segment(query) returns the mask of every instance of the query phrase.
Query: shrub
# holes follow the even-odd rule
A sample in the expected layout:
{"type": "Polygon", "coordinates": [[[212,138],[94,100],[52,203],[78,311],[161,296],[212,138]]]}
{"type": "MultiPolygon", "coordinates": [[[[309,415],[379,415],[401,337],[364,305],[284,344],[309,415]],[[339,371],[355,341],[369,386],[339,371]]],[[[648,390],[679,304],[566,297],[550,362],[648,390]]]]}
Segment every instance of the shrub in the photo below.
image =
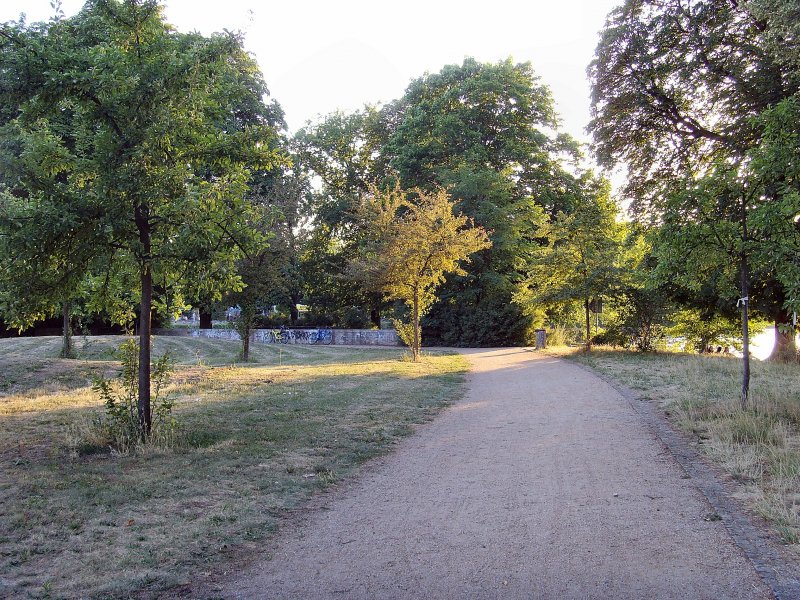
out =
{"type": "Polygon", "coordinates": [[[491,347],[512,346],[531,342],[532,318],[523,313],[519,305],[512,302],[511,296],[499,293],[483,296],[462,304],[447,300],[440,300],[423,319],[422,326],[425,333],[425,345],[435,346],[440,345],[462,347],[491,347]]]}
{"type": "Polygon", "coordinates": [[[151,373],[151,395],[152,427],[148,436],[144,430],[138,416],[138,382],[139,344],[134,340],[128,340],[121,345],[116,354],[122,363],[122,370],[118,377],[110,380],[101,375],[94,379],[93,388],[99,395],[105,406],[105,413],[95,419],[93,424],[94,434],[104,439],[108,445],[119,452],[126,453],[143,443],[169,446],[172,442],[177,428],[177,423],[172,415],[173,401],[163,392],[173,368],[170,353],[165,353],[153,363],[151,373]]]}
{"type": "Polygon", "coordinates": [[[373,326],[368,312],[358,307],[351,306],[344,309],[342,320],[342,324],[345,328],[354,329],[369,329],[373,326]]]}
{"type": "Polygon", "coordinates": [[[582,337],[582,330],[578,327],[567,325],[561,323],[557,323],[547,330],[547,345],[555,347],[560,347],[574,345],[581,341],[582,337]]]}
{"type": "Polygon", "coordinates": [[[276,329],[282,326],[292,326],[290,316],[279,313],[275,314],[271,313],[268,315],[258,314],[253,317],[252,328],[259,328],[276,329]]]}
{"type": "Polygon", "coordinates": [[[621,347],[628,348],[631,344],[631,335],[621,327],[613,325],[592,337],[592,343],[596,345],[600,345],[616,347],[621,347]]]}
{"type": "Polygon", "coordinates": [[[413,323],[406,323],[399,319],[393,319],[392,323],[401,341],[408,347],[413,347],[414,339],[414,327],[413,323]]]}

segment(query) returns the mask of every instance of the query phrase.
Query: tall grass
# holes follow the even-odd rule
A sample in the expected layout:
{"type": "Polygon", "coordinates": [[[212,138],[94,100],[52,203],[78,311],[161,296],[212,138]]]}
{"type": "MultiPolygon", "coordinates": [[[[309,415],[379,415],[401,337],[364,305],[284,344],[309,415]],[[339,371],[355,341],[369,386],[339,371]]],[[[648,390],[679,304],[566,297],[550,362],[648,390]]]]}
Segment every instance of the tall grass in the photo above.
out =
{"type": "Polygon", "coordinates": [[[561,324],[556,324],[547,330],[547,345],[558,348],[569,346],[584,342],[584,334],[581,328],[569,325],[561,324]]]}

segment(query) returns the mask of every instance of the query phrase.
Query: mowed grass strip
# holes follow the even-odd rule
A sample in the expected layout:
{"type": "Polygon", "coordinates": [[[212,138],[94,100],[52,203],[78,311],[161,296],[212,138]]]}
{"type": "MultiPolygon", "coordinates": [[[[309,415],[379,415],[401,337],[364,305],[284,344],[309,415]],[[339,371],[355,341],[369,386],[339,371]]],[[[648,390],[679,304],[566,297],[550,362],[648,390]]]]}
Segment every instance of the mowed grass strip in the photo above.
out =
{"type": "Polygon", "coordinates": [[[137,454],[80,454],[82,433],[102,407],[90,388],[91,374],[117,370],[111,352],[124,338],[100,337],[78,340],[79,360],[57,360],[58,338],[0,339],[0,372],[8,374],[0,394],[0,597],[120,597],[156,595],[224,568],[225,563],[257,549],[289,512],[302,507],[312,494],[353,473],[360,463],[389,449],[395,440],[460,396],[468,363],[459,355],[427,355],[418,365],[403,359],[403,350],[391,349],[256,345],[252,351],[256,362],[243,365],[234,364],[240,345],[233,341],[168,337],[155,340],[155,353],[172,350],[178,365],[168,391],[175,396],[182,442],[172,449],[153,449],[137,454]]]}
{"type": "Polygon", "coordinates": [[[692,435],[697,446],[728,472],[738,485],[738,496],[751,508],[771,522],[782,541],[800,554],[800,385],[800,365],[753,361],[750,392],[751,408],[742,412],[740,408],[742,362],[734,358],[685,354],[647,354],[595,348],[591,353],[569,352],[566,356],[598,370],[648,398],[659,402],[673,421],[682,429],[692,435]]]}

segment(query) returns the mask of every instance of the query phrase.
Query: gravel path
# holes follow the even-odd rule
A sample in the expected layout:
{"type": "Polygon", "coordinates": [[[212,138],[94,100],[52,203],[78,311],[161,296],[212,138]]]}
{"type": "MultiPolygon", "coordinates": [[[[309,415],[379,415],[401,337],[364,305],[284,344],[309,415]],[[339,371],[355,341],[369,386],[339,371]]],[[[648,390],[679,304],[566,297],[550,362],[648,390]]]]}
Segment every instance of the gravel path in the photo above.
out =
{"type": "Polygon", "coordinates": [[[712,510],[681,469],[618,392],[593,375],[565,361],[521,349],[467,350],[473,368],[466,397],[399,445],[398,450],[381,461],[365,475],[336,493],[324,509],[315,511],[298,528],[288,528],[277,538],[270,557],[224,585],[230,598],[312,598],[316,599],[429,598],[771,598],[770,594],[718,521],[708,520],[712,510]]]}

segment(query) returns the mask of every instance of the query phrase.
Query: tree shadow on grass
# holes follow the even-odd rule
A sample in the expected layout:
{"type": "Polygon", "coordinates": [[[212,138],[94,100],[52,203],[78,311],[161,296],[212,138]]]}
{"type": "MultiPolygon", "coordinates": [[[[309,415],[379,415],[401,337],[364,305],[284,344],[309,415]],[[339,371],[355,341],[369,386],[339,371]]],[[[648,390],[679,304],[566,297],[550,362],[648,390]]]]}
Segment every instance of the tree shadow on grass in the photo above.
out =
{"type": "Polygon", "coordinates": [[[183,438],[172,448],[147,450],[125,456],[106,453],[81,456],[69,451],[63,432],[69,422],[89,422],[101,407],[66,405],[3,416],[0,435],[0,493],[5,510],[0,516],[0,530],[9,532],[1,542],[0,565],[6,582],[26,582],[26,592],[39,589],[51,580],[53,595],[102,595],[115,586],[119,594],[130,595],[147,582],[148,589],[163,589],[186,580],[214,563],[225,564],[233,548],[243,548],[270,535],[285,514],[303,505],[315,493],[350,475],[363,462],[390,449],[395,441],[461,394],[465,363],[457,357],[441,357],[419,368],[396,360],[347,364],[346,355],[324,355],[325,363],[286,371],[257,367],[206,370],[220,375],[219,379],[191,381],[180,386],[176,414],[183,426],[183,438]],[[56,573],[69,573],[67,578],[53,578],[56,573]]]}

